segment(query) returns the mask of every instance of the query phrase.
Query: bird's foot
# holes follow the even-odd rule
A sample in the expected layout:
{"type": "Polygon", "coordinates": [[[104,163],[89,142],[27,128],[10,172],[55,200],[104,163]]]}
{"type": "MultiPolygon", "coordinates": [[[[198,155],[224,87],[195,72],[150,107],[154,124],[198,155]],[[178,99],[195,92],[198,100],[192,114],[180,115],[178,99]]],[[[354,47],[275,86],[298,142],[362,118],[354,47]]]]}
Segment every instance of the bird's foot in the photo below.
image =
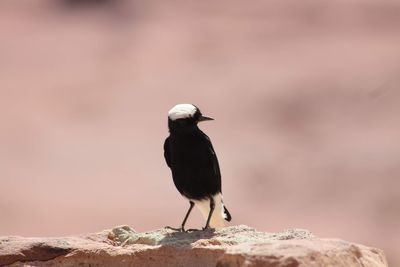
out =
{"type": "Polygon", "coordinates": [[[187,229],[186,232],[193,232],[200,231],[203,229],[196,229],[190,228],[192,229],[187,229]]]}
{"type": "Polygon", "coordinates": [[[213,229],[215,228],[207,227],[203,227],[200,229],[188,229],[184,232],[192,232],[203,231],[213,229]]]}
{"type": "Polygon", "coordinates": [[[185,232],[185,229],[183,227],[177,228],[172,227],[168,226],[164,227],[167,229],[168,229],[180,232],[185,232]]]}

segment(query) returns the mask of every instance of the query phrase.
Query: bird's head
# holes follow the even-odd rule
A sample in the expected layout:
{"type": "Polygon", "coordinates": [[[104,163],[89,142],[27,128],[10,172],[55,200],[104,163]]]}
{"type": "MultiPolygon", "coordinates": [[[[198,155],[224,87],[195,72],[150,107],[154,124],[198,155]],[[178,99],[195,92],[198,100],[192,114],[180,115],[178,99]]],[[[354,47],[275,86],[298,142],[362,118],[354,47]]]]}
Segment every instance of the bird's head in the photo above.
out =
{"type": "Polygon", "coordinates": [[[202,121],[215,120],[209,117],[203,116],[199,108],[194,105],[190,104],[178,104],[173,107],[168,113],[168,124],[170,131],[177,132],[189,132],[194,130],[197,128],[197,124],[202,121]]]}

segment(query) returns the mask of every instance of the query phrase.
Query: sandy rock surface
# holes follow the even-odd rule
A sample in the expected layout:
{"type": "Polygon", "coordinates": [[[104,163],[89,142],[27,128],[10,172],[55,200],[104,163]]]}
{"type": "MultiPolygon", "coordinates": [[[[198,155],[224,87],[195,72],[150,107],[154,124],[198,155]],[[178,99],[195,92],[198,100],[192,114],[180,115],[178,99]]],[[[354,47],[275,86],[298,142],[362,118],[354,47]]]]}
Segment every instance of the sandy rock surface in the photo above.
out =
{"type": "Polygon", "coordinates": [[[310,231],[299,229],[291,229],[276,233],[270,233],[260,232],[247,226],[241,225],[214,230],[200,231],[185,233],[164,229],[141,233],[136,232],[128,226],[120,226],[113,229],[87,235],[55,238],[29,238],[14,236],[0,238],[0,266],[204,266],[217,266],[221,267],[240,266],[283,266],[287,267],[306,266],[355,266],[372,267],[387,266],[385,255],[381,250],[336,239],[322,239],[315,237],[310,231]]]}

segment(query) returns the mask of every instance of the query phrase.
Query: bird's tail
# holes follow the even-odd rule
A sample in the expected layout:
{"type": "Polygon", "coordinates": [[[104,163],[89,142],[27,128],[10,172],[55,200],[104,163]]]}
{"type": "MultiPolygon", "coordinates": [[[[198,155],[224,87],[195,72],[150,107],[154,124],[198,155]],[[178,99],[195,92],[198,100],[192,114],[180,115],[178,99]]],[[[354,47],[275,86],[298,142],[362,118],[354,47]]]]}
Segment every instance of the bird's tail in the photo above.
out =
{"type": "Polygon", "coordinates": [[[224,219],[229,222],[230,222],[232,218],[227,208],[224,206],[224,212],[223,210],[224,215],[224,219]]]}
{"type": "MultiPolygon", "coordinates": [[[[210,227],[215,228],[224,227],[225,225],[225,220],[227,221],[231,221],[231,216],[229,212],[224,205],[222,195],[223,194],[219,193],[213,196],[213,197],[215,205],[215,208],[210,220],[210,227]]],[[[200,210],[205,219],[207,220],[210,210],[210,201],[211,200],[207,199],[206,200],[196,201],[197,200],[194,201],[196,205],[200,210]]]]}

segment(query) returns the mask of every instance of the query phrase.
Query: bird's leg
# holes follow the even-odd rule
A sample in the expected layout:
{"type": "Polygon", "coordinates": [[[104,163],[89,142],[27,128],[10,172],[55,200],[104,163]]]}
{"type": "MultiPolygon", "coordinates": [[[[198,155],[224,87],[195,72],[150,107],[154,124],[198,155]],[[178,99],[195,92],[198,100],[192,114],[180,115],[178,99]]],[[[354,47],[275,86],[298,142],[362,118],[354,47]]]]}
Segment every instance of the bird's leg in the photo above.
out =
{"type": "Polygon", "coordinates": [[[185,225],[190,213],[191,213],[192,210],[194,206],[194,202],[192,201],[190,201],[190,206],[187,212],[181,225],[182,232],[183,231],[185,231],[184,228],[185,225]]]}
{"type": "Polygon", "coordinates": [[[207,228],[211,228],[209,226],[210,220],[212,216],[213,212],[215,208],[215,203],[213,197],[211,197],[210,200],[210,209],[207,220],[206,225],[203,229],[204,230],[209,229],[207,228]]]}
{"type": "Polygon", "coordinates": [[[175,228],[167,226],[166,228],[169,229],[177,231],[181,231],[183,232],[185,231],[184,227],[189,216],[189,215],[191,212],[194,206],[194,202],[192,201],[190,201],[190,206],[187,212],[181,225],[181,228],[175,228]]]}

